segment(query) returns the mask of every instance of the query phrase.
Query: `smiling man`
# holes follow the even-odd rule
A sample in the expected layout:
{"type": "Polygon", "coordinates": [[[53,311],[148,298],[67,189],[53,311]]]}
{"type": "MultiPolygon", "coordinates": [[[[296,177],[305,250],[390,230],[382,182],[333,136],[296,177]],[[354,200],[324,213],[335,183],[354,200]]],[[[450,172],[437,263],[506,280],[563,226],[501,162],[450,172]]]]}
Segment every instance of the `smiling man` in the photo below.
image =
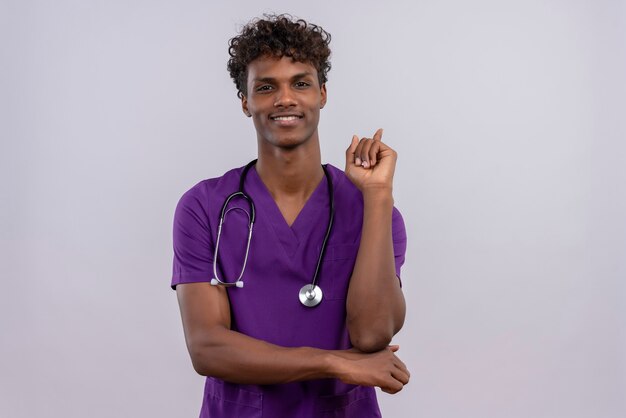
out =
{"type": "Polygon", "coordinates": [[[399,278],[406,247],[406,234],[400,213],[393,207],[392,186],[397,154],[382,141],[382,129],[369,138],[353,137],[347,150],[345,172],[330,165],[322,165],[318,131],[320,113],[327,101],[326,79],[330,66],[330,36],[321,27],[280,14],[251,22],[230,43],[228,68],[236,86],[244,114],[252,119],[257,135],[258,159],[215,178],[202,181],[186,192],[178,203],[174,221],[174,260],[172,286],[177,292],[187,345],[195,371],[207,377],[200,417],[380,417],[374,386],[395,394],[409,381],[409,371],[396,354],[398,346],[388,345],[404,323],[405,305],[399,278]]]}

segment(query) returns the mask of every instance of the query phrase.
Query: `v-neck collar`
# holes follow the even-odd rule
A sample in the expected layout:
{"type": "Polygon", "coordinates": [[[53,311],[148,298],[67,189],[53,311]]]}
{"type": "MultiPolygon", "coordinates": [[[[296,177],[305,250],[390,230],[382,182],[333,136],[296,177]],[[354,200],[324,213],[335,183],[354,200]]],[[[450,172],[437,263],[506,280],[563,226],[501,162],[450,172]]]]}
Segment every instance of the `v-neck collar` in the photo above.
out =
{"type": "Polygon", "coordinates": [[[310,235],[311,229],[316,226],[318,215],[321,210],[328,211],[329,203],[327,181],[325,175],[321,180],[309,197],[302,208],[291,226],[288,225],[277,204],[266,186],[256,171],[256,167],[252,167],[248,176],[250,180],[251,184],[248,189],[248,193],[256,192],[253,199],[259,202],[255,205],[257,214],[260,214],[257,219],[265,218],[272,228],[285,251],[289,257],[293,257],[299,246],[301,241],[310,235]]]}

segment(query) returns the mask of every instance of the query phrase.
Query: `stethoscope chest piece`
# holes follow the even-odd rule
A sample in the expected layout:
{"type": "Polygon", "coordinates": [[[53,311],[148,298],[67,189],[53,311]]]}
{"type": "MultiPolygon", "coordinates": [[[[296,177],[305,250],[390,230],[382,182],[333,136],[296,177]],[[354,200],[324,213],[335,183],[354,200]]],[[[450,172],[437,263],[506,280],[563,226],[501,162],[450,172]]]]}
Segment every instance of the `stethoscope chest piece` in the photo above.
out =
{"type": "Polygon", "coordinates": [[[323,295],[321,288],[317,285],[307,284],[302,287],[299,292],[299,297],[300,301],[304,306],[309,307],[315,307],[321,302],[323,295]]]}

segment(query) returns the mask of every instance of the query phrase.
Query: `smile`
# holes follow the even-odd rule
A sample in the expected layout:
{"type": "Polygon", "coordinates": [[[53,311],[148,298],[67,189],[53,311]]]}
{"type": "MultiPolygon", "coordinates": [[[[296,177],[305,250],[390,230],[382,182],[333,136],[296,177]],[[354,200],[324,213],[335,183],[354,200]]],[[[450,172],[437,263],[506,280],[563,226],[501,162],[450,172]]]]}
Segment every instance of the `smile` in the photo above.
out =
{"type": "Polygon", "coordinates": [[[276,121],[288,121],[300,119],[302,118],[301,116],[293,115],[288,115],[284,116],[274,116],[269,118],[276,121]]]}

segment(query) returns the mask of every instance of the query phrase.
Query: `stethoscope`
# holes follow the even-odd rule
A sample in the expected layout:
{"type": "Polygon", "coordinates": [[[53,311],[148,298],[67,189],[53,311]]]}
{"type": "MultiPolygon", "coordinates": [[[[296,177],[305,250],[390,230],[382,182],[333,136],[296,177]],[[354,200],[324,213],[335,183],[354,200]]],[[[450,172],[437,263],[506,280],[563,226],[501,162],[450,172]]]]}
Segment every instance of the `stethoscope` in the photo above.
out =
{"type": "MultiPolygon", "coordinates": [[[[242,279],[247,263],[252,235],[253,226],[255,221],[255,207],[252,198],[245,193],[244,188],[245,179],[250,168],[257,163],[256,159],[246,165],[240,177],[239,190],[229,195],[225,200],[222,206],[219,222],[217,237],[214,253],[213,273],[214,275],[210,283],[215,286],[220,285],[227,287],[232,287],[243,288],[244,284],[242,279]],[[245,254],[242,268],[236,281],[230,282],[219,278],[217,270],[219,246],[220,242],[222,229],[226,216],[230,211],[237,209],[242,210],[248,216],[248,235],[245,254]],[[249,212],[240,207],[235,207],[227,209],[229,202],[236,197],[242,197],[248,204],[249,208],[249,212]]],[[[313,278],[311,283],[303,286],[299,291],[299,299],[302,304],[307,307],[315,307],[322,301],[323,293],[320,287],[317,285],[319,272],[324,256],[328,239],[332,228],[334,215],[334,203],[333,186],[331,178],[327,170],[326,166],[322,165],[328,186],[329,203],[329,219],[325,235],[323,240],[313,278]]]]}

